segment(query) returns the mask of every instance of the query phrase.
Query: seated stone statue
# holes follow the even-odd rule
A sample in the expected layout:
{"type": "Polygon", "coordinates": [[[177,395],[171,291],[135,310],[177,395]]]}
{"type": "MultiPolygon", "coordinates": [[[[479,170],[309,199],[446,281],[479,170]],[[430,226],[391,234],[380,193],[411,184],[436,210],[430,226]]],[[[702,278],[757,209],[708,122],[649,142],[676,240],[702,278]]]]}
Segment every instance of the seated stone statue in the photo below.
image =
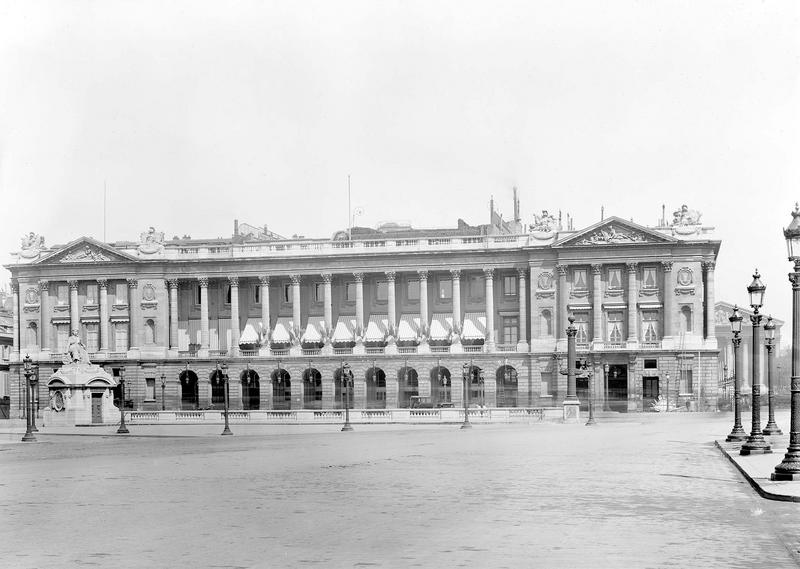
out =
{"type": "Polygon", "coordinates": [[[65,363],[90,363],[88,353],[79,336],[77,331],[72,331],[72,332],[68,340],[67,352],[66,354],[65,363]]]}

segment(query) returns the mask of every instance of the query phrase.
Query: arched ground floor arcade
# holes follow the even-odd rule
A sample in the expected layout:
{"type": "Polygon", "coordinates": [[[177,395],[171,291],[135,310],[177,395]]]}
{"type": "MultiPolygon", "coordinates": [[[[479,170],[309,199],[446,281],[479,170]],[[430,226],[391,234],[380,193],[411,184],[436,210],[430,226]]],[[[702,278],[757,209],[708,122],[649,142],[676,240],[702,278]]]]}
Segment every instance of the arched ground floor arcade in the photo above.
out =
{"type": "MultiPolygon", "coordinates": [[[[347,399],[347,383],[341,381],[341,368],[348,363],[353,373],[352,391],[349,396],[350,406],[356,409],[463,407],[465,375],[469,378],[469,406],[498,407],[559,407],[567,393],[566,361],[563,355],[508,352],[495,354],[421,354],[389,356],[318,356],[311,358],[226,358],[230,409],[244,410],[341,409],[347,399]]],[[[691,353],[606,351],[578,353],[579,358],[586,359],[590,376],[577,379],[577,394],[585,409],[591,396],[598,408],[621,412],[647,411],[658,397],[669,397],[671,404],[699,410],[716,408],[719,380],[718,350],[708,350],[691,353]]],[[[224,401],[224,380],[217,368],[218,360],[185,359],[108,361],[100,364],[116,378],[124,371],[126,408],[142,411],[159,410],[223,409],[224,401]]],[[[11,376],[12,417],[23,415],[22,376],[18,365],[12,363],[11,376]]],[[[39,379],[45,379],[60,366],[39,361],[39,379]]],[[[44,381],[39,381],[39,408],[48,406],[49,396],[44,381]]]]}

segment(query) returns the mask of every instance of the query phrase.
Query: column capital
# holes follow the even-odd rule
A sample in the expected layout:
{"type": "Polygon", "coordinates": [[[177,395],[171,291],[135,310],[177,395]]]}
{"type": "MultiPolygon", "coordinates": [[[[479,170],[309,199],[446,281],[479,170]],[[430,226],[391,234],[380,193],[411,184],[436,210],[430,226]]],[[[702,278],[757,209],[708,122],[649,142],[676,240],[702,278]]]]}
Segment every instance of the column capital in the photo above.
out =
{"type": "Polygon", "coordinates": [[[673,267],[673,261],[663,261],[661,262],[664,272],[671,272],[673,267]]]}
{"type": "Polygon", "coordinates": [[[138,280],[134,278],[129,278],[125,280],[127,280],[127,284],[130,289],[134,289],[138,288],[138,280]]]}
{"type": "Polygon", "coordinates": [[[98,278],[96,280],[98,284],[100,290],[107,289],[108,284],[108,280],[105,278],[98,278]]]}
{"type": "Polygon", "coordinates": [[[354,272],[353,274],[355,282],[359,283],[363,282],[364,274],[363,272],[354,272]]]}
{"type": "Polygon", "coordinates": [[[567,272],[567,269],[568,265],[560,264],[554,265],[556,270],[560,276],[566,276],[567,272]]]}
{"type": "Polygon", "coordinates": [[[332,283],[332,274],[330,273],[322,273],[321,276],[323,280],[323,283],[328,284],[332,283]]]}
{"type": "Polygon", "coordinates": [[[78,286],[78,281],[76,280],[67,280],[67,283],[71,291],[72,290],[77,290],[78,286]]]}
{"type": "MultiPolygon", "coordinates": [[[[792,285],[793,290],[797,290],[800,289],[800,273],[796,272],[791,272],[793,273],[789,273],[789,280],[792,285]]],[[[12,288],[13,290],[13,286],[12,284],[12,288]]]]}
{"type": "Polygon", "coordinates": [[[238,275],[230,275],[229,277],[228,275],[228,280],[231,287],[238,287],[239,283],[239,279],[238,275]]]}
{"type": "Polygon", "coordinates": [[[516,270],[519,278],[523,280],[525,280],[527,276],[527,268],[517,268],[516,270]]]}
{"type": "Polygon", "coordinates": [[[421,281],[427,281],[428,277],[428,271],[426,270],[420,270],[416,272],[418,272],[418,276],[421,281]]]}
{"type": "Polygon", "coordinates": [[[165,279],[169,288],[174,289],[178,288],[179,284],[179,279],[176,277],[169,277],[165,279]]]}
{"type": "Polygon", "coordinates": [[[198,283],[201,288],[206,288],[208,287],[209,279],[207,276],[198,276],[197,279],[198,283]]]}
{"type": "Polygon", "coordinates": [[[261,285],[269,286],[270,284],[270,276],[266,275],[263,275],[258,277],[261,285]]]}
{"type": "Polygon", "coordinates": [[[636,262],[627,262],[626,264],[627,272],[630,273],[634,273],[637,271],[638,263],[636,262]]]}
{"type": "Polygon", "coordinates": [[[396,272],[394,271],[386,271],[385,274],[388,282],[394,282],[396,279],[396,272]]]}
{"type": "Polygon", "coordinates": [[[491,280],[493,278],[495,269],[492,267],[484,267],[483,270],[484,275],[487,280],[491,280]]]}
{"type": "Polygon", "coordinates": [[[591,265],[591,268],[594,275],[600,275],[602,270],[603,265],[595,263],[591,265]]]}
{"type": "Polygon", "coordinates": [[[301,276],[298,274],[290,274],[289,277],[292,285],[299,285],[301,280],[301,276]]]}
{"type": "Polygon", "coordinates": [[[39,290],[41,293],[50,291],[49,290],[49,281],[44,279],[38,281],[38,286],[39,290]]]}
{"type": "Polygon", "coordinates": [[[461,273],[461,269],[450,269],[450,271],[451,277],[453,281],[460,280],[461,273]]]}
{"type": "Polygon", "coordinates": [[[707,272],[713,272],[715,269],[715,261],[711,260],[713,261],[704,261],[702,264],[703,269],[707,272]]]}

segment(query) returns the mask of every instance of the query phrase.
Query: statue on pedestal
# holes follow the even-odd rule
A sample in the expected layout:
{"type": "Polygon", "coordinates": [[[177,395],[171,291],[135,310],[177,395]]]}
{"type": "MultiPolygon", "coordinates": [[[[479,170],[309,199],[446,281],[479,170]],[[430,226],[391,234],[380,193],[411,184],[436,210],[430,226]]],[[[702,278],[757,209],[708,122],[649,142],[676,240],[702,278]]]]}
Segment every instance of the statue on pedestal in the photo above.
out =
{"type": "Polygon", "coordinates": [[[63,364],[67,365],[75,363],[84,364],[91,364],[87,351],[78,334],[78,330],[73,330],[68,340],[67,351],[63,360],[63,364]]]}

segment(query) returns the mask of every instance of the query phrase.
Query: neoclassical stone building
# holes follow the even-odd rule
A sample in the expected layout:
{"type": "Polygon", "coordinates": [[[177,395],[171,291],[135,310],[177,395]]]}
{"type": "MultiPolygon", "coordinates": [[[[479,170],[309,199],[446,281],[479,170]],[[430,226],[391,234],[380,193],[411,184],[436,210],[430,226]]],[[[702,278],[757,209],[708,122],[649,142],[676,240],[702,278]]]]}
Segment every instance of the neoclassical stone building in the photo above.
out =
{"type": "Polygon", "coordinates": [[[152,228],[135,241],[104,243],[83,236],[65,245],[47,247],[37,234],[25,238],[16,262],[6,267],[12,272],[13,344],[10,364],[12,409],[20,409],[20,359],[28,353],[40,365],[40,400],[47,405],[46,378],[61,365],[71,330],[77,330],[93,361],[117,377],[124,366],[128,406],[138,410],[220,408],[224,397],[216,365],[227,363],[232,409],[320,409],[341,407],[341,369],[346,362],[354,373],[354,408],[373,408],[462,404],[462,370],[471,364],[483,370],[471,380],[471,402],[489,407],[559,406],[566,393],[566,332],[568,314],[575,317],[579,357],[586,358],[593,377],[578,381],[578,397],[585,403],[591,382],[596,401],[619,411],[641,411],[667,389],[666,376],[671,373],[670,396],[714,406],[717,396],[719,351],[714,331],[714,267],[720,244],[695,213],[684,207],[670,224],[663,220],[653,229],[612,216],[579,231],[542,212],[531,226],[501,220],[493,213],[489,225],[424,230],[390,224],[374,230],[356,228],[328,239],[282,238],[268,231],[237,224],[231,239],[166,238],[152,228]]]}

